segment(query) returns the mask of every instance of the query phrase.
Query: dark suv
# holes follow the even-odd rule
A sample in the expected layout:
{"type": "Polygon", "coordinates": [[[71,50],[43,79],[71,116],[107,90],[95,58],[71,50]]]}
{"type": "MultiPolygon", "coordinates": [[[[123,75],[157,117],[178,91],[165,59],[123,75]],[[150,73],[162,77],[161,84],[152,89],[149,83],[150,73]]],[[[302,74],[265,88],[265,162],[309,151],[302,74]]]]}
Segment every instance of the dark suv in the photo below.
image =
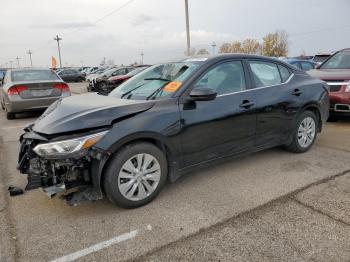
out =
{"type": "Polygon", "coordinates": [[[187,59],[177,62],[153,65],[113,90],[107,97],[96,93],[72,96],[55,103],[32,125],[28,126],[20,139],[21,145],[19,156],[18,169],[23,173],[29,175],[27,189],[42,187],[50,196],[60,193],[65,195],[69,204],[82,200],[100,200],[105,194],[113,203],[127,208],[141,206],[155,198],[167,180],[174,181],[182,174],[194,168],[223,159],[282,145],[292,152],[301,153],[310,149],[328,116],[328,86],[322,81],[312,78],[302,71],[281,61],[265,57],[248,55],[223,55],[210,58],[187,59]]]}

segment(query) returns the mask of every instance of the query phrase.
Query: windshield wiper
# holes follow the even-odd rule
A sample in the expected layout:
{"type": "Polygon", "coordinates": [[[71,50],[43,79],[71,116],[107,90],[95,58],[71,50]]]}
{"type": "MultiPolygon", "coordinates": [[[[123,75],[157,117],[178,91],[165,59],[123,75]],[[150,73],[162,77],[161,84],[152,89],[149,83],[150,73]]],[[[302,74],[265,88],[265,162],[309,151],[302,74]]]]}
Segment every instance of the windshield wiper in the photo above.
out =
{"type": "Polygon", "coordinates": [[[122,98],[129,94],[135,90],[143,86],[145,83],[142,84],[124,93],[119,97],[122,98]]]}
{"type": "Polygon", "coordinates": [[[159,78],[155,77],[153,78],[146,78],[143,80],[158,80],[163,81],[170,82],[171,80],[164,78],[159,78]]]}
{"type": "Polygon", "coordinates": [[[151,98],[156,96],[159,92],[163,90],[166,85],[170,82],[171,82],[171,80],[167,80],[167,82],[163,84],[163,85],[158,88],[148,96],[146,98],[146,100],[152,99],[151,98]]]}

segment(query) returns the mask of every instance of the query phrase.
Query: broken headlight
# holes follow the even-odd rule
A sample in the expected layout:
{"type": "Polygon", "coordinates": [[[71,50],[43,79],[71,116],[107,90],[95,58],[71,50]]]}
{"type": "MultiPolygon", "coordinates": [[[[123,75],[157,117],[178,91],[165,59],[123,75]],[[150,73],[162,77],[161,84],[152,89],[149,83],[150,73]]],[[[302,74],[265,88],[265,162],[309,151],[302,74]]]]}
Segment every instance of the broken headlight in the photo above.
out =
{"type": "Polygon", "coordinates": [[[83,150],[88,149],[99,141],[108,131],[104,131],[98,133],[85,136],[72,139],[59,141],[55,142],[45,143],[38,144],[33,150],[38,156],[45,158],[64,158],[73,155],[77,154],[83,150]]]}

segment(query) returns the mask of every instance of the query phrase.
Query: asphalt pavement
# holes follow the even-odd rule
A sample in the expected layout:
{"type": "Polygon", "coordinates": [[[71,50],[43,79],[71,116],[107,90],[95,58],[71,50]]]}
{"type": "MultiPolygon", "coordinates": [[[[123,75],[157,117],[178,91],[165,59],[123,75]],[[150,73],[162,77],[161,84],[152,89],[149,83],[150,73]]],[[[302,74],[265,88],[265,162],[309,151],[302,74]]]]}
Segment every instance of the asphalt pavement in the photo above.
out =
{"type": "MultiPolygon", "coordinates": [[[[23,126],[34,121],[40,114],[24,114],[15,120],[6,120],[4,112],[0,110],[0,261],[71,261],[75,259],[79,261],[122,261],[135,259],[153,261],[219,260],[224,261],[345,261],[350,257],[349,204],[349,176],[346,172],[350,170],[350,120],[327,124],[311,150],[304,154],[293,154],[277,148],[243,157],[184,176],[174,184],[168,184],[156,200],[146,206],[137,209],[127,210],[115,207],[106,200],[84,203],[74,207],[67,206],[61,199],[50,199],[39,190],[30,191],[21,196],[9,197],[6,190],[9,185],[25,186],[26,180],[16,169],[19,136],[23,126]]],[[[72,93],[85,92],[85,83],[71,84],[72,93]]]]}

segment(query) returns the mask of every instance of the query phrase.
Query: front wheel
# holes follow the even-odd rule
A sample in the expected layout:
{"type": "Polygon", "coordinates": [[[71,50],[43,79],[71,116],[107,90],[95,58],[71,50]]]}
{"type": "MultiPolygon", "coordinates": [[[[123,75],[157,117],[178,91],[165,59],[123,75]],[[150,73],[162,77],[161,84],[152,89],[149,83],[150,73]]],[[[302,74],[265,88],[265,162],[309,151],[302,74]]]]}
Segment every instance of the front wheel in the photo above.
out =
{"type": "Polygon", "coordinates": [[[150,202],[158,195],[166,181],[167,173],[167,160],[162,151],[157,147],[149,143],[134,143],[125,147],[115,154],[105,173],[104,184],[105,193],[111,202],[119,206],[126,208],[135,208],[146,204],[150,202]]]}
{"type": "Polygon", "coordinates": [[[309,111],[305,111],[301,113],[296,122],[296,125],[293,131],[293,135],[292,142],[286,146],[287,150],[297,153],[302,153],[308,151],[312,146],[316,138],[317,134],[318,126],[318,122],[317,118],[313,112],[309,111]]]}

